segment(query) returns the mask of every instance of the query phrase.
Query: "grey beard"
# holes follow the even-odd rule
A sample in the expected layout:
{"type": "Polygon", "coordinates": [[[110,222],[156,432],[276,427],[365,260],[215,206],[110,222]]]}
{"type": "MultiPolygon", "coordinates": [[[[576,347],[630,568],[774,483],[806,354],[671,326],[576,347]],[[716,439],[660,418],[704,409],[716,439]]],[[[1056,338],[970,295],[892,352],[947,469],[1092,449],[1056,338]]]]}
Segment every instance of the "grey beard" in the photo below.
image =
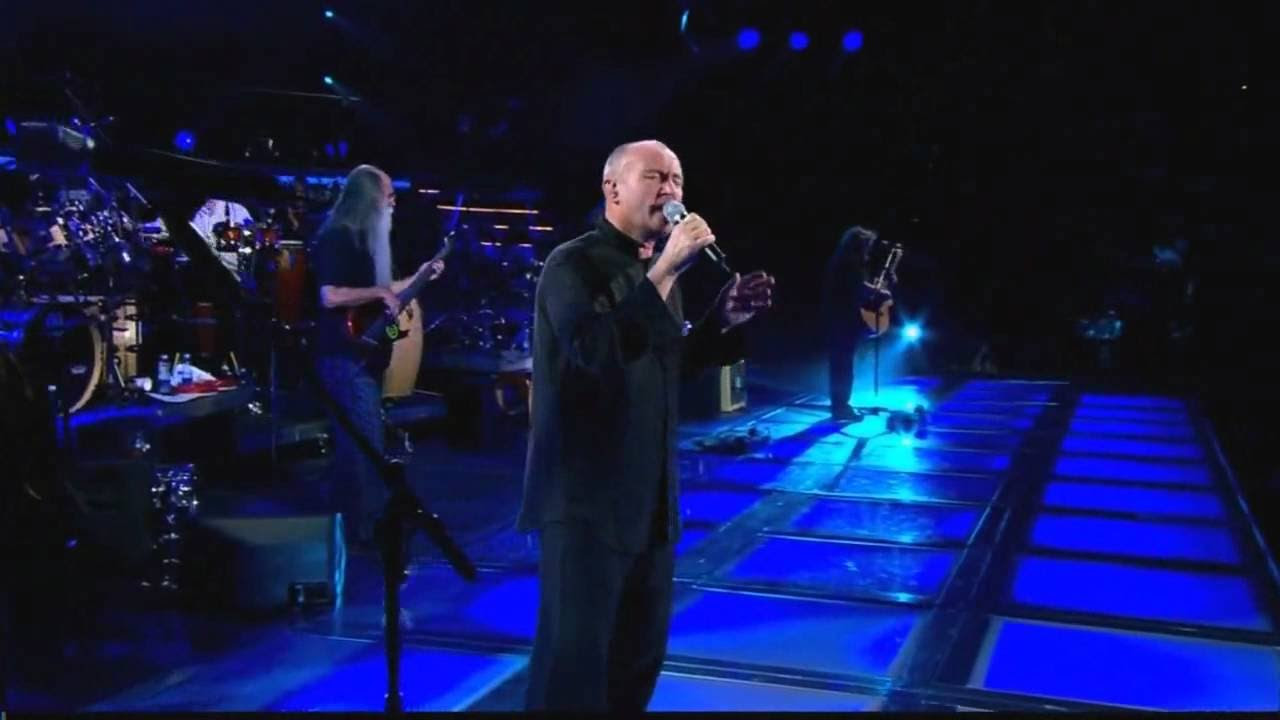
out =
{"type": "Polygon", "coordinates": [[[379,213],[375,218],[369,235],[370,249],[374,264],[376,285],[380,287],[390,287],[392,283],[390,236],[392,217],[392,212],[388,209],[379,213]]]}

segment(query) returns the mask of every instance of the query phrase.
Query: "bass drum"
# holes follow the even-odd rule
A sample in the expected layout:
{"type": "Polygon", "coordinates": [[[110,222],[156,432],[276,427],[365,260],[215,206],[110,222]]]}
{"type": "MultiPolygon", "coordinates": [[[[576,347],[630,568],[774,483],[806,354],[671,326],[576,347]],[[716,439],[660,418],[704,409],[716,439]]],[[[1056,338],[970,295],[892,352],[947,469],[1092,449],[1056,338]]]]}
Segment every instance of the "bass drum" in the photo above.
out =
{"type": "Polygon", "coordinates": [[[421,309],[417,300],[413,298],[397,319],[403,337],[392,344],[391,360],[383,379],[383,397],[397,398],[411,395],[416,387],[423,351],[423,323],[421,309]]]}
{"type": "Polygon", "coordinates": [[[29,382],[58,389],[59,411],[75,412],[88,403],[103,375],[103,343],[98,329],[84,311],[74,304],[50,303],[17,308],[0,308],[0,347],[13,353],[27,374],[29,382]]]}

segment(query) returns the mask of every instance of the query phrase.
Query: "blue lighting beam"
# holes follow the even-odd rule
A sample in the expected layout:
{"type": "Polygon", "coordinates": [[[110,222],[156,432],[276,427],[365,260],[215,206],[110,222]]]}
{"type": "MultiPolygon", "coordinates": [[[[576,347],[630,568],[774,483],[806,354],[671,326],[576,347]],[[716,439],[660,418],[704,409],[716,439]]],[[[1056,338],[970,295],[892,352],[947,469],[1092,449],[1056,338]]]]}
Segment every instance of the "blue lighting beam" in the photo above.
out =
{"type": "Polygon", "coordinates": [[[755,49],[759,46],[761,39],[761,34],[757,29],[748,27],[743,29],[738,33],[737,40],[738,47],[744,51],[750,51],[755,49]]]}

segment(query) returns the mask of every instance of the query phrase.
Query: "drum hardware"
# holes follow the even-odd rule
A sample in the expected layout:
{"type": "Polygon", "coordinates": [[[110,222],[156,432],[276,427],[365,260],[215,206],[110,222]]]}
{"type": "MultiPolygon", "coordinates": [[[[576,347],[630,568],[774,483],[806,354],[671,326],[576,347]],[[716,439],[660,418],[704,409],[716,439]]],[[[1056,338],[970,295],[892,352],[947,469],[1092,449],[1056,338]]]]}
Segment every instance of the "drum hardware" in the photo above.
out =
{"type": "Polygon", "coordinates": [[[156,563],[151,578],[143,581],[144,587],[171,593],[180,589],[181,573],[181,551],[191,517],[196,514],[200,503],[196,495],[197,472],[192,464],[179,465],[162,465],[156,467],[155,480],[151,487],[152,506],[157,518],[157,535],[154,547],[156,563]]]}

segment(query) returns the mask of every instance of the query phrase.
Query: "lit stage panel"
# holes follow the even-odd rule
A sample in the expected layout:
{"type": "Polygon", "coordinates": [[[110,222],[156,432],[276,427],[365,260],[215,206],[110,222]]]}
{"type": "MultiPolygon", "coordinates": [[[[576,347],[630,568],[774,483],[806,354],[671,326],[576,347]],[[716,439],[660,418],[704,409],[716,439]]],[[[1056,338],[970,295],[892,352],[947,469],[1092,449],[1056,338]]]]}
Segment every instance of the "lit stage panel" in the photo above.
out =
{"type": "Polygon", "coordinates": [[[1150,461],[1087,455],[1077,455],[1061,453],[1055,465],[1054,472],[1057,477],[1096,480],[1108,480],[1165,485],[1180,485],[1208,487],[1213,483],[1210,468],[1206,464],[1150,461]]]}
{"type": "MultiPolygon", "coordinates": [[[[405,646],[401,655],[400,684],[405,710],[410,712],[463,711],[527,664],[527,657],[518,655],[495,655],[448,650],[405,646]]],[[[383,712],[387,679],[384,651],[381,643],[370,643],[365,651],[334,668],[328,673],[280,697],[267,710],[275,712],[361,712],[383,712]]]]}
{"type": "Polygon", "coordinates": [[[1209,520],[1225,520],[1227,516],[1222,501],[1215,493],[1200,490],[1112,485],[1058,480],[1049,483],[1044,490],[1043,503],[1046,507],[1130,513],[1139,516],[1197,518],[1209,520]]]}
{"type": "Polygon", "coordinates": [[[840,475],[831,495],[846,497],[858,497],[912,502],[917,501],[940,501],[983,504],[990,503],[1003,481],[994,475],[978,474],[954,474],[919,472],[899,472],[862,467],[851,467],[840,475]]]}
{"type": "Polygon", "coordinates": [[[1082,516],[1040,514],[1032,528],[1032,547],[1069,551],[1095,553],[1145,559],[1194,561],[1236,566],[1242,562],[1239,546],[1228,528],[1219,526],[1191,525],[1082,516]]]}
{"type": "Polygon", "coordinates": [[[1011,466],[1012,454],[1008,452],[994,452],[968,451],[929,447],[916,447],[912,439],[905,440],[895,436],[886,436],[872,441],[867,445],[858,461],[857,465],[913,472],[953,472],[998,474],[1007,471],[1011,466]]]}
{"type": "Polygon", "coordinates": [[[706,479],[708,483],[739,486],[770,490],[783,490],[799,492],[815,491],[827,487],[842,470],[841,466],[828,463],[794,463],[784,464],[747,459],[730,461],[716,465],[709,471],[706,479]]]}
{"type": "Polygon", "coordinates": [[[679,712],[702,711],[740,712],[840,712],[873,711],[879,708],[882,699],[871,696],[759,682],[717,678],[665,672],[659,677],[653,697],[648,707],[649,712],[679,712]]]}
{"type": "Polygon", "coordinates": [[[1071,419],[1067,431],[1074,436],[1122,436],[1138,438],[1150,438],[1171,441],[1190,441],[1196,438],[1195,429],[1189,424],[1174,424],[1090,418],[1071,419]]]}
{"type": "Polygon", "coordinates": [[[808,509],[777,530],[781,531],[853,539],[878,540],[911,544],[940,544],[944,543],[965,544],[972,535],[982,512],[981,508],[971,507],[861,501],[822,498],[815,500],[808,509]]]}
{"type": "Polygon", "coordinates": [[[668,655],[739,664],[743,663],[825,673],[872,676],[890,676],[924,613],[916,608],[704,590],[688,605],[673,615],[668,655]]]}
{"type": "Polygon", "coordinates": [[[1268,612],[1259,603],[1257,590],[1247,578],[1232,574],[1163,569],[1100,561],[1024,556],[1018,560],[1010,598],[1016,603],[1054,610],[1140,619],[1149,621],[1201,625],[1263,632],[1274,630],[1268,612]]]}
{"type": "Polygon", "coordinates": [[[681,515],[684,522],[708,525],[721,525],[735,518],[768,495],[751,489],[699,489],[685,489],[680,496],[681,515]]]}
{"type": "Polygon", "coordinates": [[[768,537],[726,570],[719,574],[720,579],[730,582],[771,587],[784,591],[788,589],[845,597],[887,596],[907,600],[935,597],[941,590],[959,554],[957,550],[863,544],[777,537],[768,537]]]}
{"type": "Polygon", "coordinates": [[[1186,406],[1183,401],[1173,398],[1153,396],[1092,394],[1086,393],[1079,396],[1077,400],[1077,406],[1094,408],[1101,407],[1172,411],[1184,411],[1186,406]]]}
{"type": "Polygon", "coordinates": [[[1072,433],[1064,438],[1060,448],[1064,452],[1097,455],[1125,456],[1163,460],[1196,461],[1205,459],[1205,453],[1199,443],[1191,441],[1162,441],[1083,435],[1072,433]]]}
{"type": "Polygon", "coordinates": [[[1104,629],[1008,618],[993,618],[968,684],[972,687],[996,691],[1163,711],[1275,711],[1280,708],[1280,649],[1175,636],[1104,629]]]}
{"type": "Polygon", "coordinates": [[[1092,405],[1078,405],[1073,416],[1074,419],[1085,419],[1136,422],[1167,425],[1190,425],[1191,419],[1185,410],[1169,408],[1116,407],[1092,405]]]}

